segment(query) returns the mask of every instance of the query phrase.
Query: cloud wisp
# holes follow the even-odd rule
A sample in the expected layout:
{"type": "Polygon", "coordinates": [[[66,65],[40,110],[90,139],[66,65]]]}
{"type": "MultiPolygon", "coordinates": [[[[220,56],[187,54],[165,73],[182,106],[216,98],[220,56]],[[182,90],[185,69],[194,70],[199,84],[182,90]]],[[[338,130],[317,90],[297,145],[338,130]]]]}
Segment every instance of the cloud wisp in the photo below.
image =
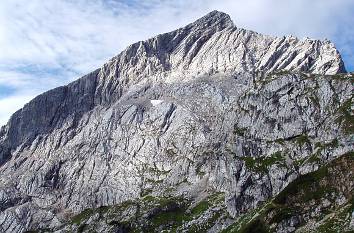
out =
{"type": "Polygon", "coordinates": [[[149,0],[145,1],[131,0],[55,0],[51,1],[31,0],[1,0],[0,6],[0,125],[5,124],[11,114],[21,107],[37,94],[54,87],[65,84],[99,67],[106,61],[130,44],[182,26],[215,9],[229,13],[237,26],[253,30],[261,33],[280,36],[290,34],[300,37],[309,37],[321,39],[328,38],[335,43],[345,59],[347,69],[354,70],[354,32],[350,29],[354,21],[354,2],[350,0],[299,0],[295,1],[281,0],[251,0],[247,1],[235,0],[197,0],[193,1],[183,0],[172,1],[162,0],[149,0]]]}

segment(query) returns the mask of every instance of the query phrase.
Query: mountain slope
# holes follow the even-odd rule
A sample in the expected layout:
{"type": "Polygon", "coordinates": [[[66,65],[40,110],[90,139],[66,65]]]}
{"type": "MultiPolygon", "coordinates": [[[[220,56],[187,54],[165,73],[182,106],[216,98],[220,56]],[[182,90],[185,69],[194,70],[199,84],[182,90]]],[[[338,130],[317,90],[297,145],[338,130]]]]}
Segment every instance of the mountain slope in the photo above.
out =
{"type": "MultiPolygon", "coordinates": [[[[5,232],[21,232],[32,229],[48,229],[61,231],[86,230],[85,226],[91,224],[80,220],[96,212],[92,210],[77,216],[82,210],[100,208],[103,212],[114,206],[137,202],[137,208],[148,206],[145,210],[159,216],[155,225],[148,229],[157,231],[165,227],[162,213],[178,210],[181,216],[184,211],[193,211],[194,207],[206,200],[215,208],[207,213],[210,218],[201,218],[200,210],[191,218],[180,220],[191,221],[198,216],[199,225],[192,222],[186,229],[201,225],[206,226],[199,230],[215,232],[228,229],[238,218],[263,205],[277,195],[297,177],[316,170],[330,161],[353,150],[353,74],[341,74],[345,69],[339,54],[330,41],[302,40],[291,37],[276,38],[237,28],[225,13],[212,12],[204,17],[185,27],[130,46],[99,69],[66,86],[49,91],[37,97],[13,115],[8,123],[0,132],[0,229],[5,232]]],[[[111,224],[112,230],[127,231],[122,219],[110,220],[120,224],[111,224]]],[[[295,228],[285,221],[282,232],[292,232],[295,228]]],[[[136,225],[146,217],[134,214],[136,225]]],[[[346,196],[343,203],[350,202],[346,196]]],[[[102,229],[109,229],[103,223],[102,229]]]]}
{"type": "MultiPolygon", "coordinates": [[[[292,182],[281,192],[269,201],[239,218],[221,232],[283,232],[299,228],[299,232],[349,232],[351,215],[354,209],[352,197],[354,176],[354,153],[341,156],[318,170],[299,177],[292,182]],[[349,203],[344,200],[349,200],[349,203]]],[[[203,232],[210,228],[215,231],[219,230],[215,226],[226,226],[234,220],[226,213],[222,193],[216,193],[196,203],[192,203],[188,200],[171,197],[153,197],[148,195],[140,199],[128,201],[119,205],[94,209],[89,209],[73,217],[69,224],[64,226],[61,230],[72,232],[80,230],[85,231],[96,231],[113,232],[118,229],[129,232],[145,231],[150,232],[156,232],[162,229],[180,232],[203,232]]]]}

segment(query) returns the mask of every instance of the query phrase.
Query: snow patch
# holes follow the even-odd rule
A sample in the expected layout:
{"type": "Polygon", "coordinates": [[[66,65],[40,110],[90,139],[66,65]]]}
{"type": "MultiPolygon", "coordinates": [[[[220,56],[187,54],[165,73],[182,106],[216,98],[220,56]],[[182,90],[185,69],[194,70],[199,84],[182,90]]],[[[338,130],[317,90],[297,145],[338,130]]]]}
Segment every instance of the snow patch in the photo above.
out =
{"type": "Polygon", "coordinates": [[[162,100],[150,100],[152,105],[155,106],[156,106],[162,103],[164,101],[162,100]]]}

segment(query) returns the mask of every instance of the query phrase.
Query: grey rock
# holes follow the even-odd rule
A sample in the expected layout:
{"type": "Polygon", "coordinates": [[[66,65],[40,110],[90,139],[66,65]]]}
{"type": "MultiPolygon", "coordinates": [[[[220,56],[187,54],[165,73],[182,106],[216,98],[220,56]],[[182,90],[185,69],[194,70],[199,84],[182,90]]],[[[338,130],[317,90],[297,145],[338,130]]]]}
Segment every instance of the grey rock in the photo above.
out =
{"type": "Polygon", "coordinates": [[[176,196],[182,195],[197,198],[201,192],[224,192],[226,209],[232,217],[237,217],[258,206],[278,193],[300,174],[305,174],[315,170],[324,163],[353,149],[353,142],[343,129],[343,123],[338,121],[340,107],[352,99],[352,85],[347,74],[336,75],[345,71],[340,55],[331,42],[306,39],[302,40],[289,36],[280,38],[263,35],[236,27],[228,15],[215,11],[185,27],[132,45],[97,70],[66,86],[57,88],[38,96],[13,115],[7,125],[0,129],[0,231],[15,232],[48,227],[58,230],[73,215],[85,209],[118,204],[141,196],[148,189],[156,196],[168,192],[176,196]],[[329,143],[336,140],[338,144],[317,150],[315,143],[329,143]],[[315,154],[317,162],[310,162],[315,154]]]}

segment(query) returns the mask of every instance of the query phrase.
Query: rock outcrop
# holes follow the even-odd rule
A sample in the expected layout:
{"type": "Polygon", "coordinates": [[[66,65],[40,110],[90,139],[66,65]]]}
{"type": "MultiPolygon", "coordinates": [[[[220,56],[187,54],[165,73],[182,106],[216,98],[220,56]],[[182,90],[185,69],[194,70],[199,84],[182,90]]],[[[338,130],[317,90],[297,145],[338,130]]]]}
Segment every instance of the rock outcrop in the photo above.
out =
{"type": "MultiPolygon", "coordinates": [[[[172,228],[181,232],[192,229],[213,232],[234,229],[239,219],[269,202],[298,177],[314,171],[354,149],[353,138],[353,74],[346,74],[340,55],[331,42],[289,37],[271,37],[235,27],[228,15],[215,11],[185,27],[132,45],[97,70],[66,86],[57,88],[38,96],[13,115],[7,124],[0,131],[0,232],[23,232],[27,230],[49,229],[57,232],[89,231],[92,226],[102,231],[123,232],[135,229],[154,231],[172,228]],[[171,225],[161,220],[160,213],[175,213],[191,213],[189,217],[171,225]],[[154,219],[159,216],[153,226],[145,224],[144,219],[154,219]],[[197,207],[206,200],[208,208],[197,207]],[[127,212],[112,211],[116,207],[127,212]],[[110,219],[110,224],[104,224],[105,219],[110,219]],[[115,217],[104,215],[110,213],[115,217]]],[[[293,232],[305,222],[295,221],[271,222],[279,232],[293,232]]],[[[342,205],[350,202],[348,195],[339,196],[342,205]]]]}

